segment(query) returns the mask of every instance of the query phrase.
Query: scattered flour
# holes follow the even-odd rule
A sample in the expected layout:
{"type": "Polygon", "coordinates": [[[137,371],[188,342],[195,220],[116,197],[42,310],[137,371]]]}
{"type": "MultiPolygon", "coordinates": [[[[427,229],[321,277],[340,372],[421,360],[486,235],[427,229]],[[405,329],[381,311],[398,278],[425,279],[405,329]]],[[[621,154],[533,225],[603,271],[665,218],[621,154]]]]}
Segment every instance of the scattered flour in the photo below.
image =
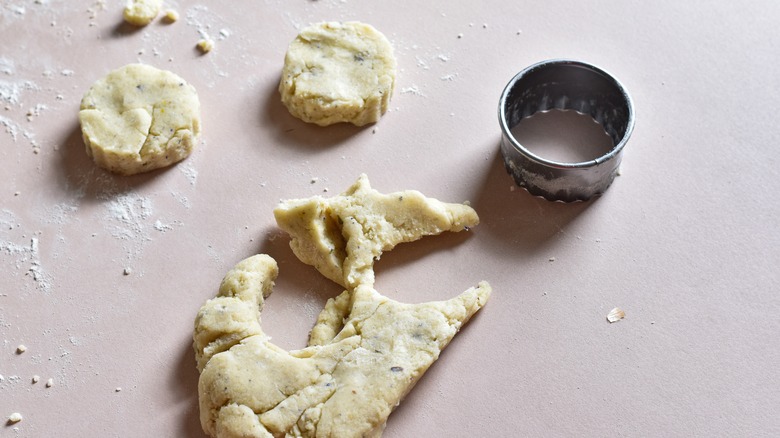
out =
{"type": "Polygon", "coordinates": [[[155,221],[154,226],[155,230],[162,232],[165,232],[173,229],[173,226],[170,224],[166,224],[162,222],[159,219],[155,221]]]}
{"type": "Polygon", "coordinates": [[[125,242],[125,248],[128,259],[132,259],[141,253],[143,246],[151,239],[148,232],[147,222],[152,214],[152,204],[150,199],[134,193],[124,193],[110,199],[107,204],[107,213],[105,217],[106,228],[112,236],[125,242]]]}
{"type": "Polygon", "coordinates": [[[31,277],[38,288],[46,292],[50,291],[52,284],[52,277],[46,273],[41,265],[39,253],[39,236],[32,237],[27,244],[14,242],[13,239],[7,240],[3,236],[8,231],[16,229],[21,226],[12,212],[8,210],[2,210],[0,213],[0,256],[6,257],[10,257],[12,263],[17,271],[22,272],[26,275],[31,277]]]}
{"type": "Polygon", "coordinates": [[[425,70],[427,70],[430,68],[426,60],[418,56],[416,58],[416,62],[417,66],[425,70]]]}
{"type": "Polygon", "coordinates": [[[0,101],[12,105],[17,105],[21,102],[22,94],[28,91],[39,91],[40,89],[37,84],[30,80],[14,81],[10,81],[0,80],[0,101]]]}
{"type": "Polygon", "coordinates": [[[401,90],[401,94],[411,94],[423,97],[425,97],[425,94],[421,91],[417,85],[411,85],[413,86],[402,88],[401,90]]]}
{"type": "Polygon", "coordinates": [[[185,176],[188,180],[192,186],[195,186],[196,184],[198,173],[197,169],[194,168],[191,161],[189,159],[186,163],[182,163],[178,166],[180,170],[185,176]]]}
{"type": "Polygon", "coordinates": [[[15,65],[14,61],[4,57],[0,57],[0,72],[6,75],[10,75],[14,74],[15,70],[15,65]]]}

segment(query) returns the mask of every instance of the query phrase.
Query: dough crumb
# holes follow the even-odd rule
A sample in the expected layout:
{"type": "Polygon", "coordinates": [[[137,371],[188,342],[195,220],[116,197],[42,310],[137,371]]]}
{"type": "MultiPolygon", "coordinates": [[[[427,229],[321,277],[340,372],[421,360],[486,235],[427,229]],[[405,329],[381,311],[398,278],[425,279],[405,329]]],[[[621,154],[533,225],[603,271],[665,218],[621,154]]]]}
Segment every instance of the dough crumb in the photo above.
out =
{"type": "Polygon", "coordinates": [[[123,16],[126,22],[136,26],[145,26],[157,17],[162,4],[162,0],[129,0],[123,12],[123,16]]]}
{"type": "Polygon", "coordinates": [[[625,312],[621,309],[617,307],[611,310],[607,316],[607,321],[610,323],[614,323],[619,321],[625,317],[625,312]]]}
{"type": "Polygon", "coordinates": [[[38,375],[34,375],[31,380],[32,380],[32,383],[35,384],[39,382],[40,378],[38,375]]]}
{"type": "Polygon", "coordinates": [[[201,53],[205,54],[210,52],[214,47],[214,41],[207,37],[198,41],[196,45],[197,49],[200,50],[201,53]]]}
{"type": "Polygon", "coordinates": [[[173,23],[179,20],[179,13],[173,9],[169,9],[164,12],[164,21],[168,23],[173,23]]]}
{"type": "Polygon", "coordinates": [[[21,344],[18,346],[17,347],[16,352],[17,354],[21,354],[25,352],[27,349],[27,347],[25,345],[21,344]]]}
{"type": "Polygon", "coordinates": [[[120,387],[116,387],[115,389],[115,393],[116,391],[117,393],[122,391],[122,388],[120,387]]]}
{"type": "Polygon", "coordinates": [[[53,378],[49,378],[45,384],[46,388],[51,388],[53,385],[53,378]]]}
{"type": "Polygon", "coordinates": [[[123,273],[123,275],[128,276],[132,273],[132,272],[131,268],[127,267],[129,268],[124,268],[123,273]]]}
{"type": "Polygon", "coordinates": [[[13,424],[20,422],[23,420],[23,416],[19,413],[17,412],[13,412],[8,418],[8,423],[13,424]]]}

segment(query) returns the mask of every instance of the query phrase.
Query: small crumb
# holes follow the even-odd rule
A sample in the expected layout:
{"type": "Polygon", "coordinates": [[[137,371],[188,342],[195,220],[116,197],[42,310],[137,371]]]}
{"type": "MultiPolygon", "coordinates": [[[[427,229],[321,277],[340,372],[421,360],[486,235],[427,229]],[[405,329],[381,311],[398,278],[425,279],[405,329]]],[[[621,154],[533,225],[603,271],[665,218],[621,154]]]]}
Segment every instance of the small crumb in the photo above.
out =
{"type": "Polygon", "coordinates": [[[510,192],[514,192],[516,189],[517,188],[513,185],[512,184],[509,188],[510,192]]]}
{"type": "Polygon", "coordinates": [[[19,196],[21,193],[18,191],[17,190],[14,194],[14,196],[19,196]]]}
{"type": "Polygon", "coordinates": [[[616,176],[622,176],[622,168],[619,167],[616,172],[616,176]]]}
{"type": "Polygon", "coordinates": [[[611,310],[607,316],[607,321],[610,323],[614,323],[619,321],[625,317],[625,312],[621,309],[617,307],[611,310]]]}
{"type": "Polygon", "coordinates": [[[318,180],[320,178],[314,177],[312,179],[311,177],[310,184],[315,184],[318,180]]]}
{"type": "Polygon", "coordinates": [[[123,275],[127,276],[131,274],[132,272],[131,268],[127,267],[128,268],[124,268],[123,273],[123,275]]]}
{"type": "Polygon", "coordinates": [[[653,325],[655,324],[655,321],[651,321],[650,324],[653,325]]]}
{"type": "Polygon", "coordinates": [[[463,38],[463,34],[461,33],[460,32],[457,36],[458,39],[462,39],[463,38]]]}
{"type": "Polygon", "coordinates": [[[27,349],[27,347],[25,345],[21,344],[18,346],[17,347],[16,352],[17,354],[21,354],[25,352],[27,349]]]}
{"type": "Polygon", "coordinates": [[[556,261],[556,258],[555,257],[551,257],[547,260],[550,262],[552,262],[556,261]]]}
{"type": "Polygon", "coordinates": [[[373,128],[372,129],[372,134],[376,134],[377,130],[375,127],[373,128]]]}
{"type": "Polygon", "coordinates": [[[23,419],[22,415],[17,412],[13,412],[8,418],[8,423],[10,424],[14,424],[22,421],[23,419]]]}
{"type": "Polygon", "coordinates": [[[122,391],[122,388],[120,387],[116,387],[115,389],[115,393],[116,391],[117,393],[122,391]]]}
{"type": "Polygon", "coordinates": [[[163,18],[166,23],[173,23],[179,20],[179,13],[173,9],[169,9],[164,12],[163,18]]]}
{"type": "Polygon", "coordinates": [[[329,190],[327,187],[323,189],[323,192],[328,192],[329,190]]]}
{"type": "Polygon", "coordinates": [[[40,378],[38,375],[33,375],[31,380],[33,384],[35,384],[39,382],[40,378]]]}
{"type": "Polygon", "coordinates": [[[520,30],[519,29],[516,33],[516,35],[521,35],[522,31],[520,30]]]}
{"type": "Polygon", "coordinates": [[[214,47],[214,41],[206,37],[202,39],[197,42],[196,47],[204,54],[209,53],[214,47]]]}
{"type": "Polygon", "coordinates": [[[488,25],[487,23],[483,23],[482,26],[483,29],[487,29],[488,25]]]}
{"type": "Polygon", "coordinates": [[[45,384],[46,388],[51,388],[53,385],[53,378],[49,378],[45,384]]]}

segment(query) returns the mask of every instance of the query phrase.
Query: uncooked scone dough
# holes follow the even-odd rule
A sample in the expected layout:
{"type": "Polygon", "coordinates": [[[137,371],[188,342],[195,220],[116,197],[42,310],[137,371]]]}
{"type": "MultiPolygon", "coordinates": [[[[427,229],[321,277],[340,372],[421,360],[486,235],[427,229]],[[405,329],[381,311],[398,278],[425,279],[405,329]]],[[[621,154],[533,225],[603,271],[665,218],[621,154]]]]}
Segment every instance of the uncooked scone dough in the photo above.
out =
{"type": "Polygon", "coordinates": [[[327,302],[311,333],[308,348],[288,352],[274,345],[261,328],[260,317],[264,299],[270,295],[278,270],[276,262],[268,255],[257,255],[241,261],[223,278],[218,296],[202,305],[196,319],[193,339],[198,368],[201,373],[198,386],[201,424],[205,432],[214,437],[304,437],[337,438],[380,437],[390,414],[471,316],[484,306],[492,290],[485,281],[450,300],[417,304],[404,304],[383,296],[373,288],[373,261],[365,258],[392,248],[395,244],[450,229],[455,232],[479,222],[476,213],[466,205],[446,204],[412,191],[383,195],[371,189],[364,174],[348,191],[327,202],[318,197],[285,203],[274,213],[301,247],[312,251],[294,251],[300,259],[302,254],[322,261],[322,251],[329,247],[340,253],[337,261],[324,262],[321,272],[349,285],[343,293],[327,302]],[[340,242],[333,241],[339,231],[346,237],[340,242]],[[306,225],[320,229],[303,233],[306,225]]]}
{"type": "Polygon", "coordinates": [[[123,12],[124,19],[129,23],[138,26],[144,26],[150,23],[158,14],[162,5],[162,0],[128,0],[123,12]]]}
{"type": "MultiPolygon", "coordinates": [[[[485,304],[491,291],[489,285],[484,282],[447,301],[412,304],[399,303],[381,295],[369,285],[361,285],[331,301],[323,312],[332,318],[339,317],[335,336],[324,343],[311,342],[307,348],[288,352],[274,345],[262,330],[259,319],[264,297],[269,296],[278,270],[275,261],[267,255],[257,255],[240,262],[224,278],[217,297],[206,302],[199,311],[194,329],[194,343],[200,376],[198,387],[201,424],[205,432],[214,437],[321,437],[338,438],[379,437],[391,412],[437,358],[465,322],[485,304]]],[[[321,316],[318,324],[331,324],[321,316]]]]}
{"type": "Polygon", "coordinates": [[[193,149],[200,131],[200,105],[195,88],[174,73],[141,64],[130,64],[113,71],[93,84],[83,97],[79,117],[87,153],[100,166],[116,173],[129,175],[148,171],[173,164],[187,157],[193,149]]]}
{"type": "Polygon", "coordinates": [[[386,37],[370,25],[358,22],[325,22],[312,25],[304,29],[289,46],[285,59],[279,89],[284,104],[295,117],[323,126],[341,122],[348,122],[361,126],[378,121],[387,109],[394,87],[396,71],[396,61],[393,54],[393,49],[386,37]]]}
{"type": "Polygon", "coordinates": [[[290,246],[300,260],[313,266],[326,277],[347,288],[351,288],[360,283],[372,285],[374,280],[373,263],[381,256],[382,252],[390,250],[399,243],[417,240],[426,235],[435,235],[447,231],[461,231],[477,225],[480,219],[474,209],[464,204],[445,203],[412,190],[383,194],[371,188],[367,175],[361,175],[356,182],[342,194],[329,198],[317,196],[311,198],[283,201],[274,211],[277,224],[291,236],[290,246]]]}

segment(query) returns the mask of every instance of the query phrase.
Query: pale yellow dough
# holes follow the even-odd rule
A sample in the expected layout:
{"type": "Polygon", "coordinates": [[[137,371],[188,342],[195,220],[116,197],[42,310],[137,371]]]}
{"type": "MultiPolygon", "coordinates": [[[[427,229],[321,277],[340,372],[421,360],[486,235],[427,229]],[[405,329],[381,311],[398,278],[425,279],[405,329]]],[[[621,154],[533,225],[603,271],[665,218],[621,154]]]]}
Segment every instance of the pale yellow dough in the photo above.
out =
{"type": "Polygon", "coordinates": [[[458,231],[477,224],[478,218],[472,208],[459,204],[446,204],[411,190],[385,195],[371,189],[365,174],[343,194],[327,200],[320,198],[285,202],[275,212],[278,223],[291,234],[296,255],[348,289],[328,301],[311,332],[308,348],[288,352],[272,344],[260,325],[260,313],[265,299],[270,295],[278,270],[276,262],[267,255],[256,255],[238,263],[224,278],[217,297],[203,304],[195,321],[194,346],[200,377],[198,388],[202,429],[217,438],[305,437],[332,438],[380,437],[388,417],[462,327],[486,303],[492,288],[484,281],[449,300],[408,305],[386,298],[373,288],[373,260],[394,245],[447,230],[458,231]]]}
{"type": "Polygon", "coordinates": [[[394,88],[396,72],[396,62],[391,44],[386,37],[370,25],[358,22],[324,22],[305,27],[290,45],[286,54],[279,89],[282,101],[292,115],[305,121],[325,126],[341,122],[348,122],[360,126],[376,122],[386,111],[394,88]]]}
{"type": "Polygon", "coordinates": [[[129,23],[138,26],[144,26],[150,23],[158,14],[162,5],[162,0],[128,0],[123,12],[124,19],[129,23]]]}
{"type": "Polygon", "coordinates": [[[130,64],[113,71],[93,84],[83,97],[79,117],[87,154],[101,167],[122,175],[130,175],[168,166],[187,157],[195,146],[200,130],[200,106],[196,90],[182,78],[171,72],[140,64],[130,64]]]}
{"type": "Polygon", "coordinates": [[[329,301],[317,325],[328,325],[328,331],[338,333],[325,343],[311,342],[308,348],[288,352],[272,344],[259,325],[263,299],[269,295],[278,271],[275,261],[266,255],[257,255],[242,261],[225,276],[217,297],[204,304],[197,316],[194,334],[194,346],[201,376],[198,383],[201,426],[212,437],[318,437],[323,438],[380,437],[390,414],[471,316],[485,304],[491,291],[489,285],[484,282],[447,301],[412,304],[399,303],[381,295],[368,285],[362,285],[329,301]]]}
{"type": "Polygon", "coordinates": [[[373,262],[381,256],[382,252],[390,250],[399,243],[417,240],[426,235],[435,235],[447,231],[461,231],[477,225],[480,219],[474,209],[464,204],[446,203],[425,196],[418,191],[410,190],[387,194],[382,194],[371,188],[367,175],[361,175],[356,182],[343,193],[330,199],[318,196],[305,199],[283,201],[274,211],[277,224],[291,236],[290,246],[300,260],[313,266],[326,277],[347,288],[352,288],[359,284],[374,284],[373,262]]]}

